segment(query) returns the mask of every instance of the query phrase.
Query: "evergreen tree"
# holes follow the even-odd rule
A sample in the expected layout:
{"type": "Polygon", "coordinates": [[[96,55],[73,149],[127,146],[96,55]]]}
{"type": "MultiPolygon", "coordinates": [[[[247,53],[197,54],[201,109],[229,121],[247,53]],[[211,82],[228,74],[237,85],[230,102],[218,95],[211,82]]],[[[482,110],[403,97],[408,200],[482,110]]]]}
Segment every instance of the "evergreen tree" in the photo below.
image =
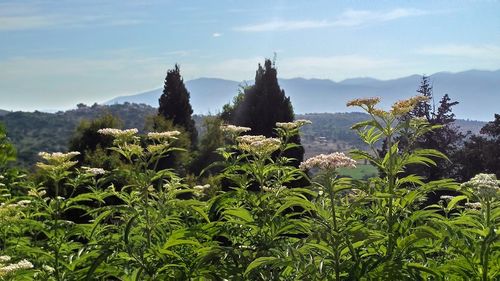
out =
{"type": "MultiPolygon", "coordinates": [[[[433,87],[430,85],[428,76],[423,76],[420,87],[417,91],[420,95],[426,96],[430,100],[420,103],[410,114],[410,118],[423,118],[432,125],[440,125],[441,127],[425,134],[419,138],[411,149],[424,148],[435,149],[442,152],[451,159],[454,158],[464,136],[454,124],[455,116],[452,111],[452,107],[459,103],[451,100],[447,93],[441,99],[437,108],[434,104],[433,87]]],[[[436,159],[437,166],[425,166],[411,167],[409,171],[425,177],[429,180],[436,180],[449,177],[454,177],[456,174],[456,166],[454,166],[452,161],[443,159],[436,159]]]]}
{"type": "Polygon", "coordinates": [[[471,136],[464,144],[463,148],[459,151],[457,159],[456,159],[459,165],[458,180],[462,181],[466,181],[479,173],[494,173],[499,178],[500,176],[500,114],[495,114],[495,120],[488,123],[481,129],[480,134],[471,136]]]}
{"type": "MultiPolygon", "coordinates": [[[[235,125],[249,127],[251,128],[250,134],[257,135],[263,135],[267,137],[276,136],[275,131],[276,122],[290,122],[294,120],[294,114],[292,105],[289,97],[286,97],[285,92],[279,87],[277,76],[277,71],[271,60],[266,59],[263,67],[259,64],[256,73],[254,85],[243,89],[243,93],[236,97],[232,106],[226,105],[221,116],[224,121],[235,125]]],[[[298,165],[303,159],[304,150],[302,146],[290,150],[285,156],[296,159],[293,165],[298,165]]],[[[300,144],[300,137],[296,135],[292,142],[300,144]]]]}
{"type": "Polygon", "coordinates": [[[176,63],[174,69],[168,71],[165,80],[163,93],[159,99],[159,104],[158,115],[162,116],[166,119],[172,121],[173,125],[183,127],[189,134],[192,147],[195,147],[197,142],[197,132],[195,127],[195,123],[191,116],[193,111],[189,101],[190,95],[185,86],[181,76],[179,67],[176,63]]]}

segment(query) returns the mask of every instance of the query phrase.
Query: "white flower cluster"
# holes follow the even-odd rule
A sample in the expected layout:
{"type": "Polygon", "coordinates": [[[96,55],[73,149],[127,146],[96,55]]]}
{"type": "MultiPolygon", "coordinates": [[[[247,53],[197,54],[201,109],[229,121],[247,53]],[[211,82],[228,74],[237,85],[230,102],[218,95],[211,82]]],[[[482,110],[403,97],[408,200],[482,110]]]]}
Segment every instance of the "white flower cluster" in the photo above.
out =
{"type": "Polygon", "coordinates": [[[56,270],[52,267],[47,265],[43,265],[42,268],[49,273],[52,273],[56,270]]]}
{"type": "Polygon", "coordinates": [[[81,152],[73,151],[68,153],[54,152],[56,153],[40,152],[38,155],[48,162],[44,163],[39,162],[35,165],[40,169],[48,171],[61,171],[69,169],[77,163],[77,161],[69,161],[74,157],[81,154],[79,153],[81,152]]]}
{"type": "Polygon", "coordinates": [[[199,196],[203,195],[207,189],[208,190],[210,187],[209,183],[204,185],[197,185],[192,188],[194,191],[194,195],[199,196]]]}
{"type": "Polygon", "coordinates": [[[11,259],[11,257],[6,255],[2,255],[1,257],[0,255],[0,263],[4,263],[10,261],[11,259]]]}
{"type": "Polygon", "coordinates": [[[273,187],[262,186],[262,188],[261,186],[262,191],[267,192],[278,192],[283,190],[287,188],[285,186],[273,187]]]}
{"type": "Polygon", "coordinates": [[[174,139],[181,134],[179,131],[175,130],[173,131],[155,132],[150,132],[147,134],[148,138],[155,140],[165,140],[174,138],[174,139]]]}
{"type": "Polygon", "coordinates": [[[46,191],[44,190],[38,191],[34,189],[30,190],[28,192],[29,197],[30,196],[36,197],[40,197],[40,198],[44,196],[45,194],[46,196],[46,191]]]}
{"type": "Polygon", "coordinates": [[[135,128],[123,130],[114,128],[104,128],[98,130],[98,133],[111,136],[118,138],[128,138],[133,136],[137,134],[138,133],[138,129],[135,128]]]}
{"type": "Polygon", "coordinates": [[[6,210],[10,208],[11,209],[18,208],[18,207],[22,208],[27,207],[30,203],[31,205],[31,200],[21,200],[15,203],[9,204],[2,203],[0,204],[0,208],[6,209],[6,210]]]}
{"type": "Polygon", "coordinates": [[[38,155],[44,159],[49,162],[57,162],[55,163],[63,162],[67,161],[74,157],[81,154],[77,151],[72,151],[67,153],[56,152],[52,153],[44,152],[39,152],[39,154],[38,155]]]}
{"type": "Polygon", "coordinates": [[[348,157],[343,153],[336,152],[331,154],[321,154],[308,159],[300,164],[299,168],[303,170],[311,169],[315,167],[324,170],[334,170],[342,167],[355,168],[356,161],[348,157]]]}
{"type": "Polygon", "coordinates": [[[480,173],[475,176],[469,181],[462,184],[462,187],[471,188],[476,195],[480,198],[485,200],[489,200],[498,197],[500,190],[500,181],[497,179],[495,174],[488,174],[480,173]]]}
{"type": "Polygon", "coordinates": [[[229,125],[223,125],[220,127],[222,131],[228,133],[236,135],[238,135],[242,133],[247,132],[251,130],[251,128],[232,125],[228,124],[229,125]]]}
{"type": "MultiPolygon", "coordinates": [[[[0,261],[0,277],[7,275],[19,270],[28,269],[33,268],[33,264],[25,259],[13,264],[6,265],[4,266],[0,261]]],[[[1,256],[4,257],[8,257],[8,260],[6,260],[7,262],[11,258],[7,256],[1,256]]]]}
{"type": "Polygon", "coordinates": [[[453,196],[447,195],[443,195],[439,197],[441,198],[440,199],[447,201],[449,201],[453,199],[455,197],[453,196]]]}
{"type": "Polygon", "coordinates": [[[276,127],[281,128],[287,130],[292,130],[297,129],[307,124],[312,124],[312,122],[308,120],[300,119],[292,122],[278,122],[276,123],[276,127]]]}
{"type": "Polygon", "coordinates": [[[248,135],[244,135],[246,136],[241,136],[236,139],[239,148],[244,151],[252,153],[259,156],[265,156],[270,154],[279,149],[281,145],[281,141],[276,138],[267,138],[261,135],[254,136],[248,135]]]}
{"type": "Polygon", "coordinates": [[[100,168],[95,168],[83,166],[81,167],[85,172],[85,173],[97,176],[97,175],[101,175],[106,173],[106,171],[104,169],[100,168]]]}
{"type": "Polygon", "coordinates": [[[481,203],[477,202],[473,202],[475,203],[465,203],[465,206],[470,208],[471,209],[481,209],[481,205],[482,207],[481,203]]]}

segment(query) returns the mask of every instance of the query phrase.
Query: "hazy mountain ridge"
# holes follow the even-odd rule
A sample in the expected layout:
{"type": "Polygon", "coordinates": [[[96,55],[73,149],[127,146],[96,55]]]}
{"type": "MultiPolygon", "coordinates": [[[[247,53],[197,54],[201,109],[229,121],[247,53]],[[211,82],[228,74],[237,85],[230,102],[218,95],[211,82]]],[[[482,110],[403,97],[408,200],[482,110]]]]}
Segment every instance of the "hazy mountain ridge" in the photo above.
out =
{"type": "MultiPolygon", "coordinates": [[[[345,106],[346,102],[354,98],[373,96],[378,96],[382,98],[381,107],[388,108],[394,101],[415,95],[421,79],[421,75],[413,75],[389,80],[380,80],[367,77],[347,79],[339,82],[326,79],[307,79],[301,78],[279,79],[280,86],[285,90],[286,95],[290,97],[296,113],[325,112],[345,112],[355,110],[345,106]]],[[[430,76],[434,89],[435,101],[436,105],[442,96],[447,93],[452,99],[461,103],[453,108],[457,118],[466,119],[488,121],[493,119],[493,114],[498,112],[498,104],[500,104],[500,70],[494,71],[471,70],[457,73],[443,72],[436,73],[430,76]]],[[[242,83],[235,81],[213,78],[201,78],[187,81],[186,86],[191,94],[191,103],[196,114],[218,113],[224,104],[230,102],[237,93],[242,83]]],[[[117,97],[105,103],[110,104],[129,102],[144,103],[153,106],[158,106],[158,99],[162,92],[161,88],[134,95],[117,97]]]]}

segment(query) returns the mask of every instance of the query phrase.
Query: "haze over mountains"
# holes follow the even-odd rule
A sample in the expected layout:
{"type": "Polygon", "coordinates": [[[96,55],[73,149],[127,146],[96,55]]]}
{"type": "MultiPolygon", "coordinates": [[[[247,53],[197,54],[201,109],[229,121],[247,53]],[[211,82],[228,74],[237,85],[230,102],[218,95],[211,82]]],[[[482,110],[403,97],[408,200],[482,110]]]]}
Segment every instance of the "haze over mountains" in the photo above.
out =
{"type": "MultiPolygon", "coordinates": [[[[421,80],[421,75],[414,75],[390,80],[381,80],[370,78],[356,78],[344,80],[340,82],[324,79],[307,79],[301,78],[279,79],[280,86],[291,99],[295,112],[300,114],[318,112],[346,112],[356,110],[345,106],[346,102],[354,98],[374,96],[378,96],[382,98],[381,106],[387,109],[394,101],[415,95],[421,80]]],[[[458,101],[461,103],[453,108],[457,118],[488,121],[493,119],[493,115],[500,112],[500,70],[493,71],[471,70],[456,73],[440,72],[430,76],[434,89],[435,103],[438,104],[440,98],[447,93],[454,101],[458,101]]],[[[187,81],[186,86],[191,94],[191,103],[196,114],[218,113],[224,104],[230,102],[237,93],[240,86],[247,82],[242,82],[213,78],[201,78],[187,81]]],[[[110,104],[129,102],[134,103],[144,103],[156,107],[158,106],[158,99],[162,92],[162,88],[130,96],[120,96],[105,103],[110,104]]]]}

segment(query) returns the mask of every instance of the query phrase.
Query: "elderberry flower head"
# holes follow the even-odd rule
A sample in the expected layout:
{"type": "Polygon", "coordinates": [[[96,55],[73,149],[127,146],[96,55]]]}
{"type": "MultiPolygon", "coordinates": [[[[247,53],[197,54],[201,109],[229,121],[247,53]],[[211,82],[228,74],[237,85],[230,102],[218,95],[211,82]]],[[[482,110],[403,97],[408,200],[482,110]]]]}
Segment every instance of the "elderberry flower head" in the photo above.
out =
{"type": "Polygon", "coordinates": [[[241,136],[236,139],[239,148],[244,151],[251,153],[260,157],[267,156],[279,149],[281,145],[281,141],[276,138],[267,138],[261,135],[256,136],[244,135],[246,136],[241,136]]]}
{"type": "Polygon", "coordinates": [[[490,200],[498,197],[500,193],[500,181],[497,179],[495,174],[488,174],[480,173],[475,176],[469,181],[462,184],[461,186],[467,188],[471,188],[474,193],[481,199],[486,200],[490,200]]]}
{"type": "Polygon", "coordinates": [[[220,127],[222,131],[230,134],[237,135],[241,134],[242,133],[247,132],[251,130],[251,128],[247,127],[238,126],[227,124],[228,125],[223,125],[220,127]]]}
{"type": "Polygon", "coordinates": [[[278,122],[276,123],[276,127],[281,128],[287,130],[292,130],[297,129],[307,124],[312,124],[312,121],[300,119],[292,122],[278,122]]]}
{"type": "Polygon", "coordinates": [[[322,170],[335,170],[342,167],[355,168],[356,161],[347,156],[343,153],[339,152],[328,154],[321,154],[308,159],[300,164],[299,169],[305,170],[314,168],[318,168],[322,170]]]}
{"type": "Polygon", "coordinates": [[[153,140],[162,141],[170,139],[174,139],[181,134],[179,131],[175,130],[173,131],[155,132],[150,132],[147,134],[148,138],[152,139],[153,140]]]}

